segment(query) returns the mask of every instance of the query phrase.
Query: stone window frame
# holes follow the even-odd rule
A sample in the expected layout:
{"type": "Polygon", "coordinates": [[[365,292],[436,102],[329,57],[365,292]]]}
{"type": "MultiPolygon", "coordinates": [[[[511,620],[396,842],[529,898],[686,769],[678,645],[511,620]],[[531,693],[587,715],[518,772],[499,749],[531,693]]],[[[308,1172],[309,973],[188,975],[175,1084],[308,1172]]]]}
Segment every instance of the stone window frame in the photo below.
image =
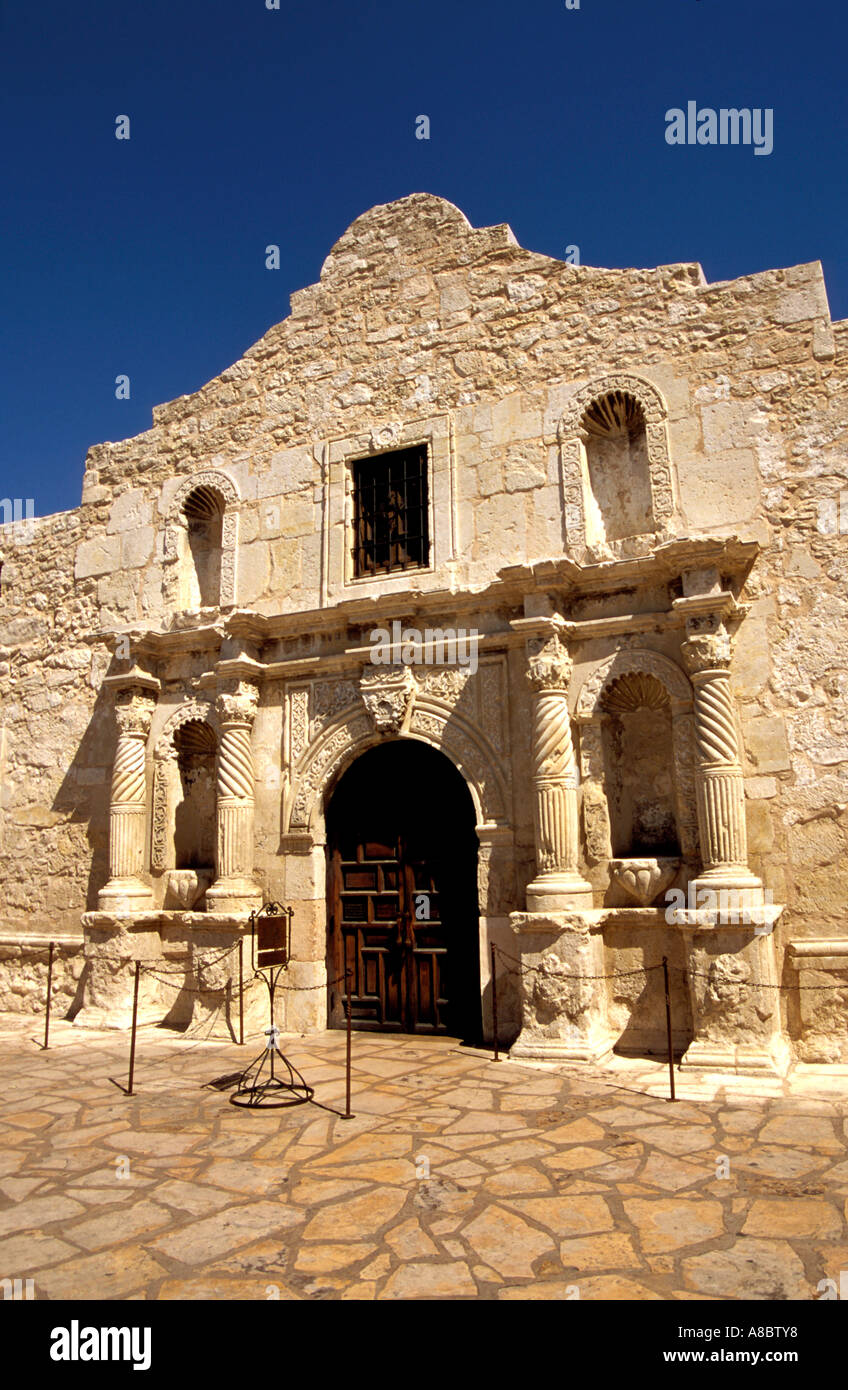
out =
{"type": "Polygon", "coordinates": [[[406,590],[421,577],[435,574],[455,557],[456,533],[456,485],[451,420],[445,412],[416,421],[388,423],[363,433],[329,441],[329,486],[325,520],[328,567],[328,603],[355,593],[364,597],[406,590]],[[429,561],[427,565],[375,576],[355,577],[352,550],[354,539],[353,473],[355,463],[382,453],[416,447],[427,446],[429,561]]]}
{"type": "Polygon", "coordinates": [[[592,862],[603,862],[613,857],[611,844],[602,737],[603,697],[608,687],[623,675],[644,674],[654,677],[665,688],[671,703],[673,775],[675,810],[682,860],[693,863],[700,854],[696,794],[696,748],[693,688],[685,672],[671,658],[647,648],[619,649],[593,665],[578,690],[573,717],[579,731],[580,772],[583,791],[583,822],[587,854],[592,862]],[[592,812],[599,803],[604,808],[606,825],[599,825],[592,812]]]}
{"type": "Polygon", "coordinates": [[[221,548],[220,587],[217,608],[234,607],[236,600],[236,589],[238,522],[242,500],[235,482],[225,472],[207,469],[186,477],[179,486],[170,501],[167,511],[164,536],[164,590],[166,606],[173,609],[177,604],[179,585],[179,534],[185,527],[184,505],[191,493],[201,486],[208,487],[219,495],[223,504],[221,548]]]}
{"type": "Polygon", "coordinates": [[[591,490],[586,449],[589,434],[581,427],[585,411],[596,401],[616,391],[629,393],[638,401],[645,419],[651,501],[654,530],[644,535],[656,535],[667,530],[676,510],[675,489],[668,434],[668,407],[659,389],[644,378],[628,373],[613,373],[592,380],[576,392],[560,420],[559,433],[564,511],[564,526],[567,545],[583,547],[588,544],[586,533],[586,511],[587,495],[591,490]]]}
{"type": "Polygon", "coordinates": [[[217,713],[212,701],[189,700],[177,706],[166,718],[152,747],[153,779],[151,826],[151,871],[158,875],[167,871],[167,836],[172,827],[169,812],[168,781],[166,763],[177,760],[177,752],[174,741],[175,735],[184,724],[195,721],[206,723],[211,728],[220,748],[220,727],[217,713]]]}

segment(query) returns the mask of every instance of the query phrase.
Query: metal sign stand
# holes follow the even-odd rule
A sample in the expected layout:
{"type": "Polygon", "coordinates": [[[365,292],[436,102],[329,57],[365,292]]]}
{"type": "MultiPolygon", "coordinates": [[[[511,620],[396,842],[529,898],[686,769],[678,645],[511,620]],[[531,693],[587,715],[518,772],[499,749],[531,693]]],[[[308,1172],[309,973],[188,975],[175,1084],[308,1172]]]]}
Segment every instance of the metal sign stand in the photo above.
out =
{"type": "Polygon", "coordinates": [[[274,1004],[275,994],[282,972],[288,968],[292,909],[272,901],[250,914],[251,936],[251,962],[254,977],[263,979],[269,991],[270,1025],[265,1031],[268,1042],[265,1049],[241,1074],[237,1089],[229,1099],[232,1104],[249,1108],[280,1108],[302,1104],[312,1100],[315,1091],[278,1048],[279,1031],[274,1018],[274,1004]],[[285,1070],[283,1075],[276,1075],[277,1059],[285,1070]]]}

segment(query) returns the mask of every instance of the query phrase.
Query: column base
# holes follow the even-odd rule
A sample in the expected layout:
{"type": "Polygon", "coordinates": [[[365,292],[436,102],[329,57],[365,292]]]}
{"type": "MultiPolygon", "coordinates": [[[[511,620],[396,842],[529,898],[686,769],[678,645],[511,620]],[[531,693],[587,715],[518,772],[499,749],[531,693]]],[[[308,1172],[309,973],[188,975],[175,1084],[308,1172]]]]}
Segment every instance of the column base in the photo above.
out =
{"type": "Polygon", "coordinates": [[[539,875],[526,888],[527,912],[544,913],[564,911],[573,908],[591,909],[593,905],[593,887],[575,871],[539,875]]]}
{"type": "Polygon", "coordinates": [[[763,907],[766,900],[763,882],[743,866],[721,866],[703,871],[697,878],[690,881],[687,892],[690,910],[699,910],[729,912],[740,912],[763,907]]]}
{"type": "Polygon", "coordinates": [[[250,878],[224,878],[216,881],[206,892],[206,903],[208,912],[223,913],[248,914],[255,909],[259,910],[263,903],[262,889],[250,878]]]}
{"type": "Polygon", "coordinates": [[[114,913],[138,912],[153,908],[153,894],[151,888],[134,877],[110,879],[98,894],[98,910],[114,913]]]}
{"type": "Polygon", "coordinates": [[[551,1062],[569,1062],[595,1065],[607,1063],[613,1056],[613,1043],[606,1041],[588,1042],[569,1042],[545,1039],[531,1036],[524,1040],[520,1035],[509,1051],[509,1059],[551,1062]]]}
{"type": "Polygon", "coordinates": [[[776,1076],[782,1078],[787,1074],[791,1063],[791,1049],[787,1040],[781,1036],[760,1044],[737,1044],[715,1040],[696,1040],[691,1043],[680,1062],[680,1071],[694,1071],[730,1073],[742,1076],[776,1076]]]}

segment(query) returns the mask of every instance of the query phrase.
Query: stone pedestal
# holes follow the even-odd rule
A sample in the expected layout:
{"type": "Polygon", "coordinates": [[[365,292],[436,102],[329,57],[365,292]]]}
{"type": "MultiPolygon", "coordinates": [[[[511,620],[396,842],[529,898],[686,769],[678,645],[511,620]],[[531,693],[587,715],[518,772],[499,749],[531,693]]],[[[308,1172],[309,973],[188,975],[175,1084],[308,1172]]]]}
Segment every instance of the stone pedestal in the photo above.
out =
{"type": "Polygon", "coordinates": [[[513,913],[510,919],[521,961],[522,1029],[510,1052],[511,1057],[551,1061],[602,1062],[610,1056],[614,1041],[608,1021],[606,982],[602,977],[605,973],[602,936],[592,930],[589,918],[577,911],[569,913],[513,913]]]}
{"type": "Polygon", "coordinates": [[[251,942],[249,925],[244,917],[219,914],[194,913],[187,917],[189,961],[186,983],[190,991],[190,1018],[188,1033],[202,1037],[239,1039],[239,963],[237,943],[242,938],[245,1033],[254,1033],[267,1025],[267,992],[261,982],[254,980],[251,962],[251,942]]]}
{"type": "Polygon", "coordinates": [[[574,907],[593,907],[592,887],[578,871],[579,836],[577,806],[578,775],[573,745],[568,704],[568,691],[572,662],[556,629],[528,639],[528,681],[534,693],[533,746],[534,804],[537,874],[526,890],[528,912],[556,913],[574,907]]]}
{"type": "Polygon", "coordinates": [[[693,911],[677,913],[687,938],[687,972],[692,1013],[694,1037],[681,1062],[681,1069],[729,1072],[740,1075],[757,1074],[784,1076],[790,1063],[790,1047],[782,1031],[780,998],[772,928],[784,908],[778,906],[753,910],[751,923],[739,922],[739,914],[693,911]]]}
{"type": "MultiPolygon", "coordinates": [[[[155,969],[162,959],[162,941],[160,931],[160,914],[153,912],[120,914],[105,911],[83,914],[85,968],[83,980],[83,1004],[74,1019],[74,1026],[102,1029],[127,1029],[131,1027],[136,960],[155,969]]],[[[168,1011],[168,1002],[163,998],[160,983],[142,969],[139,985],[138,1024],[160,1022],[168,1011]]]]}

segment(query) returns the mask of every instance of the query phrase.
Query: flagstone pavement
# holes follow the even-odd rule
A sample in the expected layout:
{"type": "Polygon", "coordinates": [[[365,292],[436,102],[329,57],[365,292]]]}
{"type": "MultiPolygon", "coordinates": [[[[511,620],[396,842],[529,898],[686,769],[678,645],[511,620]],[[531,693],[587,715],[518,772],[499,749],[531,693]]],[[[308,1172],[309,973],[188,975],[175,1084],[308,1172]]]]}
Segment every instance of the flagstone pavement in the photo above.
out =
{"type": "Polygon", "coordinates": [[[207,1082],[239,1071],[258,1047],[186,1039],[157,1027],[140,1029],[134,1097],[123,1095],[129,1043],[126,1033],[86,1032],[55,1022],[49,1051],[40,1050],[32,1020],[6,1015],[0,1026],[0,1278],[33,1278],[37,1299],[369,1299],[810,1300],[821,1297],[820,1280],[848,1278],[848,1079],[827,1093],[758,1095],[730,1085],[670,1104],[661,1070],[542,1068],[501,1060],[449,1040],[354,1034],[352,1119],[344,1117],[344,1033],[282,1040],[285,1051],[315,1087],[315,1104],[264,1111],[238,1109],[207,1082]]]}

